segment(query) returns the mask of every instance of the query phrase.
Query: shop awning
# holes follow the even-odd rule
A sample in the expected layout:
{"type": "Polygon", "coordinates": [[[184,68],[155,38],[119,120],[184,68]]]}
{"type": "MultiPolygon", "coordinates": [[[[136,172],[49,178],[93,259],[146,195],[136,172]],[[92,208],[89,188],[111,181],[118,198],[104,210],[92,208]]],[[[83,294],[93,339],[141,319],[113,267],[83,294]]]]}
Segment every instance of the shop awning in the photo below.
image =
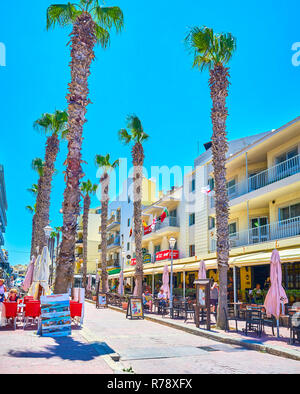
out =
{"type": "MultiPolygon", "coordinates": [[[[272,251],[268,252],[262,252],[247,254],[235,257],[230,257],[230,265],[241,266],[249,266],[254,265],[269,264],[271,256],[272,251]]],[[[289,262],[293,262],[300,261],[300,248],[295,248],[291,249],[279,250],[280,259],[282,263],[289,262]]]]}
{"type": "MultiPolygon", "coordinates": [[[[189,271],[198,271],[199,269],[199,261],[189,264],[187,264],[183,265],[184,270],[189,271]]],[[[211,259],[213,260],[206,260],[205,263],[206,269],[216,269],[217,267],[217,260],[215,259],[211,259]]]]}

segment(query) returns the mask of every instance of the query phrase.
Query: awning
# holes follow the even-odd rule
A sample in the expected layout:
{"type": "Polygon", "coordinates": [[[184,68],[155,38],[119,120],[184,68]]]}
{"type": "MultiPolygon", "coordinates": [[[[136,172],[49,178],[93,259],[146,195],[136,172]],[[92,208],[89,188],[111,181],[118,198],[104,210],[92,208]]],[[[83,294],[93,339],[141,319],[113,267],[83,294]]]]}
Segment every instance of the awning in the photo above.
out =
{"type": "MultiPolygon", "coordinates": [[[[199,269],[199,261],[189,264],[187,264],[183,265],[184,270],[189,271],[198,271],[199,269]]],[[[204,260],[206,268],[207,269],[217,269],[217,260],[215,259],[211,259],[213,260],[204,260]]]]}
{"type": "MultiPolygon", "coordinates": [[[[230,258],[230,265],[239,266],[247,266],[256,265],[269,264],[271,256],[272,251],[268,252],[260,252],[248,254],[230,258]]],[[[300,261],[300,248],[295,248],[293,249],[289,249],[279,250],[280,259],[282,263],[300,261]]]]}

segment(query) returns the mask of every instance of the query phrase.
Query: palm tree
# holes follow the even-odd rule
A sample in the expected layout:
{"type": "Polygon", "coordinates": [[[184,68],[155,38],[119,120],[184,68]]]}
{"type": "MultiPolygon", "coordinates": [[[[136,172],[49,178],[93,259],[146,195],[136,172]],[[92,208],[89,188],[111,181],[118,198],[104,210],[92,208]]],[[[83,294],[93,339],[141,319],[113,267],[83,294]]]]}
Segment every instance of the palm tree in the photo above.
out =
{"type": "Polygon", "coordinates": [[[85,181],[87,182],[82,182],[81,188],[82,196],[84,201],[83,218],[83,274],[82,283],[84,288],[86,288],[87,282],[87,248],[88,228],[89,212],[91,200],[90,196],[96,193],[97,187],[97,185],[92,183],[90,180],[85,181]]]}
{"type": "Polygon", "coordinates": [[[130,130],[124,129],[119,130],[119,136],[122,142],[126,144],[133,143],[132,152],[132,157],[134,169],[133,179],[134,193],[134,232],[136,255],[136,262],[135,279],[137,288],[136,289],[136,295],[140,297],[142,296],[143,270],[142,238],[143,233],[142,228],[142,185],[143,171],[144,155],[143,142],[147,140],[150,137],[144,131],[140,119],[135,115],[131,115],[127,117],[127,128],[130,130]]]}
{"type": "Polygon", "coordinates": [[[42,114],[41,118],[40,118],[34,122],[34,128],[43,132],[48,136],[46,141],[45,162],[44,170],[40,185],[38,192],[36,212],[36,221],[38,241],[38,246],[41,251],[46,244],[46,239],[44,229],[49,223],[50,196],[51,192],[52,178],[55,170],[54,166],[59,149],[59,136],[64,139],[68,134],[67,125],[68,116],[66,111],[62,111],[56,110],[53,114],[47,113],[42,114]]]}
{"type": "Polygon", "coordinates": [[[213,129],[212,142],[212,149],[215,186],[216,225],[217,233],[217,257],[220,283],[217,326],[225,330],[225,314],[224,312],[227,308],[227,280],[229,252],[229,241],[228,218],[229,213],[226,183],[226,155],[228,148],[226,128],[226,120],[228,115],[228,111],[226,105],[226,97],[228,96],[229,76],[229,68],[225,67],[231,59],[236,47],[236,39],[229,33],[215,34],[211,28],[205,27],[193,27],[185,39],[186,44],[194,52],[194,60],[193,67],[198,67],[201,71],[208,69],[210,74],[209,85],[211,92],[211,97],[213,104],[211,115],[213,129]]]}
{"type": "Polygon", "coordinates": [[[72,25],[71,42],[71,81],[67,95],[69,120],[68,153],[66,164],[66,186],[64,194],[62,240],[58,262],[54,293],[66,293],[72,282],[74,269],[77,217],[80,211],[80,180],[83,176],[81,164],[81,153],[83,125],[86,121],[85,116],[87,111],[86,107],[89,103],[88,94],[88,78],[90,74],[90,66],[95,57],[94,48],[97,42],[105,49],[110,43],[110,30],[113,26],[118,33],[123,28],[123,13],[119,7],[106,7],[99,4],[99,0],[78,0],[78,3],[56,4],[49,6],[47,10],[47,29],[54,28],[57,24],[61,26],[72,25]]]}
{"type": "Polygon", "coordinates": [[[30,254],[31,258],[32,256],[37,254],[38,241],[37,230],[37,214],[36,216],[37,208],[37,202],[39,191],[41,187],[42,178],[44,173],[45,162],[40,158],[36,158],[32,160],[31,167],[38,175],[39,176],[38,180],[38,184],[33,184],[31,188],[27,189],[28,191],[36,196],[36,201],[33,207],[28,206],[25,208],[33,213],[32,224],[32,231],[31,250],[30,254]]]}
{"type": "Polygon", "coordinates": [[[108,212],[109,190],[110,177],[109,173],[119,165],[119,160],[115,160],[112,164],[110,158],[110,154],[105,155],[107,156],[96,155],[95,159],[95,163],[99,168],[103,170],[102,176],[100,177],[101,189],[101,272],[102,292],[104,293],[108,292],[107,283],[108,276],[107,269],[107,218],[108,212]]]}

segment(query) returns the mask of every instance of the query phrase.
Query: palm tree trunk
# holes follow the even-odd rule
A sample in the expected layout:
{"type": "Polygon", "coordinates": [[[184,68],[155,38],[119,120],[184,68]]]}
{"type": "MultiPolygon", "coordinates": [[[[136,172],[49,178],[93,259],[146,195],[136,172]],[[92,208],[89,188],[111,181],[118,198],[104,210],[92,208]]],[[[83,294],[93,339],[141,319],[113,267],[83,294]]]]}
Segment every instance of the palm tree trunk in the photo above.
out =
{"type": "Polygon", "coordinates": [[[88,221],[90,202],[90,197],[87,193],[84,198],[84,202],[83,221],[83,278],[82,280],[83,288],[86,288],[87,282],[87,248],[88,228],[88,221]]]}
{"type": "Polygon", "coordinates": [[[44,229],[49,223],[49,217],[50,203],[51,191],[52,179],[54,172],[54,165],[59,149],[59,140],[57,134],[54,134],[47,138],[46,147],[45,160],[45,164],[42,178],[41,179],[41,188],[40,198],[37,203],[36,209],[37,215],[38,246],[40,251],[46,244],[46,239],[44,229]]]}
{"type": "Polygon", "coordinates": [[[39,220],[38,215],[39,210],[40,212],[42,193],[42,176],[41,176],[38,181],[38,191],[36,199],[36,204],[33,227],[33,235],[32,237],[33,241],[31,249],[31,258],[33,254],[36,258],[40,252],[41,254],[41,250],[37,251],[37,250],[39,243],[39,239],[38,220],[39,220]]]}
{"type": "Polygon", "coordinates": [[[33,255],[36,255],[35,244],[35,224],[36,214],[34,214],[32,220],[32,231],[31,248],[30,257],[31,259],[33,255]]]}
{"type": "Polygon", "coordinates": [[[72,48],[71,53],[71,75],[72,79],[69,85],[69,94],[67,95],[68,107],[68,154],[66,162],[66,186],[64,194],[63,213],[62,241],[58,260],[55,284],[54,293],[66,293],[73,280],[75,257],[75,248],[77,224],[77,218],[80,212],[80,180],[83,176],[81,164],[82,130],[85,122],[86,108],[89,103],[88,96],[88,78],[90,74],[90,65],[94,58],[94,47],[97,41],[94,30],[95,25],[91,17],[88,13],[83,13],[79,15],[74,23],[71,35],[72,48]]]}
{"type": "Polygon", "coordinates": [[[134,227],[135,247],[136,259],[135,280],[137,288],[136,290],[136,294],[138,297],[142,297],[143,289],[143,265],[142,242],[142,238],[143,234],[142,229],[142,183],[143,171],[144,153],[142,145],[139,143],[137,143],[133,146],[132,153],[134,169],[134,175],[133,179],[134,183],[134,227]]]}
{"type": "Polygon", "coordinates": [[[109,194],[108,196],[109,188],[109,176],[106,171],[100,179],[101,185],[101,272],[102,292],[104,293],[108,292],[107,284],[108,280],[107,265],[107,224],[108,206],[109,194]]]}
{"type": "Polygon", "coordinates": [[[212,145],[213,161],[215,184],[216,225],[217,235],[217,256],[219,275],[219,292],[218,313],[217,326],[224,330],[226,323],[224,309],[227,310],[227,282],[229,251],[229,241],[228,218],[229,213],[228,204],[228,200],[226,182],[226,153],[228,149],[226,130],[226,121],[228,114],[226,106],[226,98],[228,95],[229,75],[228,68],[223,67],[221,64],[217,64],[210,72],[210,78],[209,83],[211,91],[211,96],[213,103],[211,114],[213,128],[212,145]]]}

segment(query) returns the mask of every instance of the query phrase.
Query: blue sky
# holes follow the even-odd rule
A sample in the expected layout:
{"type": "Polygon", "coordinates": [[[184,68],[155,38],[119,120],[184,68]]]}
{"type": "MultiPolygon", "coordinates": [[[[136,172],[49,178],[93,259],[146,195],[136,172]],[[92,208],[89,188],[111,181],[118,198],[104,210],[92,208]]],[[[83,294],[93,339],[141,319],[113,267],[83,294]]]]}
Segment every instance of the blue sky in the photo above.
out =
{"type": "MultiPolygon", "coordinates": [[[[126,114],[135,113],[141,118],[145,130],[151,137],[145,146],[146,159],[144,165],[191,166],[197,154],[197,142],[204,143],[211,139],[210,109],[211,105],[208,86],[208,74],[192,69],[192,59],[185,49],[183,41],[189,27],[206,25],[218,32],[231,32],[237,39],[237,50],[230,64],[231,82],[229,98],[228,138],[232,139],[273,129],[278,127],[299,115],[300,68],[292,65],[292,43],[300,41],[299,21],[300,3],[295,0],[284,2],[279,0],[249,1],[234,0],[207,2],[196,0],[154,0],[150,2],[145,0],[109,0],[106,5],[117,5],[122,8],[125,18],[125,30],[119,35],[112,34],[111,47],[105,51],[98,47],[90,81],[90,98],[93,104],[88,107],[88,122],[84,127],[83,159],[89,163],[83,167],[90,180],[97,182],[94,161],[95,154],[105,154],[109,152],[113,158],[130,157],[130,150],[119,143],[116,131],[125,126],[126,114]]],[[[33,203],[33,199],[26,189],[36,182],[36,176],[30,168],[32,157],[44,157],[45,137],[33,130],[32,123],[44,112],[49,112],[66,107],[65,95],[70,78],[68,36],[70,29],[57,29],[48,33],[45,28],[46,20],[46,8],[53,2],[49,0],[29,0],[25,2],[0,2],[0,41],[5,44],[7,52],[6,67],[0,67],[1,93],[0,97],[2,142],[0,152],[0,163],[4,164],[8,203],[8,224],[5,237],[11,264],[28,263],[31,235],[31,215],[25,210],[25,206],[33,203]]],[[[51,226],[61,225],[62,219],[60,212],[64,188],[62,164],[66,155],[66,144],[62,143],[56,166],[59,172],[53,183],[51,211],[51,226]]],[[[95,198],[92,206],[97,206],[99,201],[95,198]]]]}

